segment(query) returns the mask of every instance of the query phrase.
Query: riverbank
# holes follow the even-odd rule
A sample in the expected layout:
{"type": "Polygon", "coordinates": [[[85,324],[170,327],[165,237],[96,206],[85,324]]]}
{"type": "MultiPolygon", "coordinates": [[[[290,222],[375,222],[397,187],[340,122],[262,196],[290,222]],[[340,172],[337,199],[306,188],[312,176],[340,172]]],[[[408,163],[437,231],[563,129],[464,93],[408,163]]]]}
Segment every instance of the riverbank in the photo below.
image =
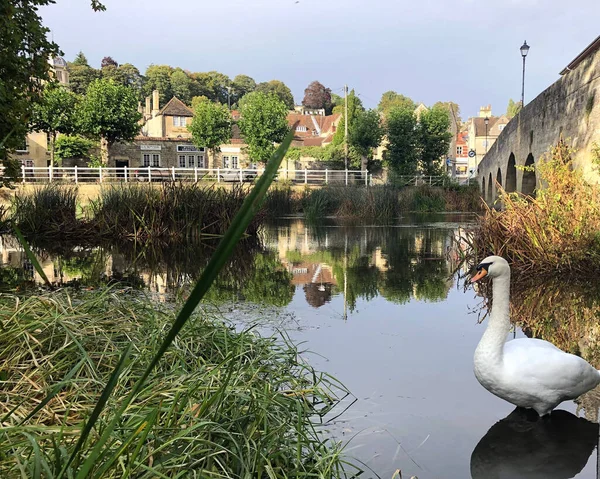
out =
{"type": "Polygon", "coordinates": [[[537,190],[535,199],[516,193],[508,193],[500,188],[495,208],[486,208],[485,214],[480,216],[477,227],[468,235],[470,246],[469,255],[474,262],[492,254],[505,257],[511,264],[512,270],[524,276],[538,276],[575,275],[595,278],[600,267],[600,186],[585,182],[580,171],[572,167],[572,149],[562,140],[536,165],[536,172],[545,188],[537,190]]]}
{"type": "Polygon", "coordinates": [[[0,431],[0,473],[2,477],[47,475],[55,478],[64,467],[67,475],[76,475],[87,458],[95,457],[89,477],[172,477],[184,470],[195,471],[199,477],[344,477],[340,445],[323,438],[320,422],[347,391],[331,377],[316,372],[302,360],[295,346],[284,338],[262,338],[250,327],[237,332],[223,321],[202,310],[192,317],[164,356],[133,403],[129,405],[101,454],[92,448],[161,343],[166,331],[176,316],[171,307],[150,302],[147,297],[129,290],[111,288],[93,292],[69,290],[25,296],[0,295],[0,319],[4,325],[0,337],[2,427],[0,431]],[[134,349],[93,431],[70,465],[65,463],[123,351],[131,343],[134,349]],[[48,403],[41,401],[49,394],[53,395],[48,403]]]}

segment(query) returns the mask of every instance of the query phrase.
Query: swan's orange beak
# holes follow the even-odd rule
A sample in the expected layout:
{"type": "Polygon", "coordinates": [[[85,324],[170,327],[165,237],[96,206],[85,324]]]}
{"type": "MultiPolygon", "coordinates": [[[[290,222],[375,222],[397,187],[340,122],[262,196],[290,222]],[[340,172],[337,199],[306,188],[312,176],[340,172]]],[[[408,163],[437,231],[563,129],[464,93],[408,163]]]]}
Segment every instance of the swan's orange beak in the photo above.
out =
{"type": "Polygon", "coordinates": [[[478,281],[484,277],[488,274],[488,271],[484,268],[482,267],[475,276],[474,275],[471,279],[472,284],[473,283],[478,281]]]}

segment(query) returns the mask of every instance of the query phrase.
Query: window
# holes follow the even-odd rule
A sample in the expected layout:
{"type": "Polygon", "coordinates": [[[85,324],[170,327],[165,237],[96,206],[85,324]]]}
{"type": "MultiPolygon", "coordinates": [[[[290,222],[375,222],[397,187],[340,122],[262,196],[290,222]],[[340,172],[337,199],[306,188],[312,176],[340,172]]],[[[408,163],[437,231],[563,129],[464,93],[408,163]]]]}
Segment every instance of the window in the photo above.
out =
{"type": "Polygon", "coordinates": [[[179,167],[184,168],[186,165],[186,159],[185,155],[179,155],[179,167]]]}
{"type": "Polygon", "coordinates": [[[185,127],[186,125],[186,117],[178,116],[174,116],[173,119],[173,125],[177,127],[185,127]]]}
{"type": "Polygon", "coordinates": [[[484,140],[483,139],[482,144],[484,148],[489,146],[489,144],[488,140],[484,140]]]}
{"type": "Polygon", "coordinates": [[[504,124],[502,124],[498,126],[499,131],[502,131],[505,127],[506,125],[504,124]]]}
{"type": "Polygon", "coordinates": [[[202,168],[206,168],[204,156],[203,155],[199,155],[197,158],[198,162],[198,167],[202,168]]]}
{"type": "Polygon", "coordinates": [[[16,151],[19,152],[28,152],[28,143],[27,139],[25,139],[21,146],[18,147],[16,151]]]}
{"type": "Polygon", "coordinates": [[[229,156],[223,156],[222,158],[223,164],[223,168],[230,168],[230,165],[229,156]]]}
{"type": "Polygon", "coordinates": [[[457,146],[457,156],[461,156],[463,153],[463,147],[461,146],[457,146]]]}
{"type": "Polygon", "coordinates": [[[193,155],[189,155],[188,158],[188,167],[195,167],[195,156],[193,155]]]}
{"type": "Polygon", "coordinates": [[[152,166],[155,167],[160,167],[160,154],[153,154],[152,157],[152,166]]]}
{"type": "Polygon", "coordinates": [[[297,126],[296,129],[297,132],[305,132],[307,131],[307,127],[305,126],[297,126]]]}
{"type": "Polygon", "coordinates": [[[238,168],[238,157],[236,156],[232,156],[231,158],[232,168],[238,168]]]}
{"type": "Polygon", "coordinates": [[[143,166],[146,167],[150,166],[150,154],[143,154],[143,166]]]}

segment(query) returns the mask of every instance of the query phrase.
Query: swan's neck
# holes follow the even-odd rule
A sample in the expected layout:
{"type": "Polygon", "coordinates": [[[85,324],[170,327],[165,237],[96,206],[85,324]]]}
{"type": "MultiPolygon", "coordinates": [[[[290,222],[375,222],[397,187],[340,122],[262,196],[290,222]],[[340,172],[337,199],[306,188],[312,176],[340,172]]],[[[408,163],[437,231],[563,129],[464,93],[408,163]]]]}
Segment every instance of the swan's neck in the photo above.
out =
{"type": "Polygon", "coordinates": [[[477,348],[476,354],[483,354],[488,362],[502,362],[504,344],[511,327],[509,316],[509,299],[510,275],[504,275],[493,279],[493,301],[487,328],[477,348]]]}

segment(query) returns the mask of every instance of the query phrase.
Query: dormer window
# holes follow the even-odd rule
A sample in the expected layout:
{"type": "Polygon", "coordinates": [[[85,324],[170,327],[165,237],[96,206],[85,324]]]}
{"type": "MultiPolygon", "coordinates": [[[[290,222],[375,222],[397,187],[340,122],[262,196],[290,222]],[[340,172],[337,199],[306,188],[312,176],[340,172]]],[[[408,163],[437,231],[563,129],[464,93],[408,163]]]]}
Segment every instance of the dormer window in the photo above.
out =
{"type": "Polygon", "coordinates": [[[305,126],[297,126],[296,128],[296,132],[307,132],[307,127],[305,126]]]}
{"type": "Polygon", "coordinates": [[[174,116],[173,119],[173,126],[178,127],[186,127],[186,117],[180,116],[174,116]]]}

